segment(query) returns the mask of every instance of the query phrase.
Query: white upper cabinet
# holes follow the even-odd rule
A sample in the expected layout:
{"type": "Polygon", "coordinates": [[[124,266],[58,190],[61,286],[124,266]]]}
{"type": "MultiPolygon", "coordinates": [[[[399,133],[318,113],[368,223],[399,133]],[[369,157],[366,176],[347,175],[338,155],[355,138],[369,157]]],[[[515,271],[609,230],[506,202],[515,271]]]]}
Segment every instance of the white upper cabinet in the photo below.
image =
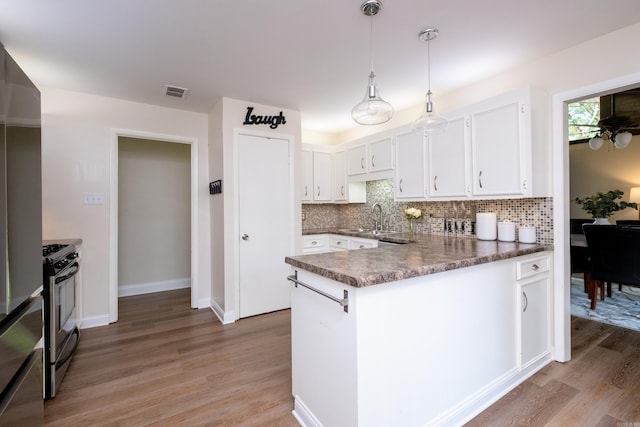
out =
{"type": "Polygon", "coordinates": [[[435,199],[439,198],[458,199],[470,196],[471,192],[468,169],[469,161],[468,149],[469,133],[468,118],[464,116],[450,120],[447,128],[442,132],[434,133],[428,137],[429,159],[428,163],[429,179],[428,193],[430,198],[435,199]]]}
{"type": "Polygon", "coordinates": [[[363,144],[358,146],[347,148],[347,175],[352,175],[367,174],[367,146],[363,144]]]}
{"type": "Polygon", "coordinates": [[[328,202],[333,200],[333,179],[332,154],[328,152],[309,150],[301,150],[302,170],[302,182],[301,189],[302,193],[301,198],[301,202],[328,202]]]}
{"type": "Polygon", "coordinates": [[[304,202],[309,202],[313,200],[312,193],[313,195],[313,155],[312,151],[303,150],[301,153],[302,168],[301,166],[302,173],[301,194],[301,200],[304,202]]]}
{"type": "Polygon", "coordinates": [[[531,111],[530,92],[522,90],[497,97],[476,106],[471,114],[472,179],[473,196],[527,196],[531,194],[531,165],[532,161],[531,142],[531,111]]]}
{"type": "Polygon", "coordinates": [[[335,201],[348,201],[348,196],[347,194],[348,188],[346,176],[346,151],[340,151],[335,153],[333,162],[334,168],[334,190],[333,192],[335,201]]]}
{"type": "Polygon", "coordinates": [[[396,158],[395,181],[394,195],[396,200],[417,200],[424,199],[427,195],[425,183],[426,173],[425,165],[426,159],[426,146],[422,135],[414,132],[408,132],[396,135],[396,158]]]}
{"type": "Polygon", "coordinates": [[[377,141],[371,142],[368,146],[368,158],[369,162],[368,167],[368,172],[374,172],[390,170],[393,168],[393,149],[392,138],[388,137],[377,141]]]}
{"type": "Polygon", "coordinates": [[[313,152],[313,201],[332,201],[332,156],[330,153],[320,152],[313,152]]]}
{"type": "Polygon", "coordinates": [[[350,182],[392,178],[394,165],[393,158],[393,137],[389,136],[384,138],[380,138],[373,141],[351,146],[347,150],[347,174],[350,178],[350,182]]]}

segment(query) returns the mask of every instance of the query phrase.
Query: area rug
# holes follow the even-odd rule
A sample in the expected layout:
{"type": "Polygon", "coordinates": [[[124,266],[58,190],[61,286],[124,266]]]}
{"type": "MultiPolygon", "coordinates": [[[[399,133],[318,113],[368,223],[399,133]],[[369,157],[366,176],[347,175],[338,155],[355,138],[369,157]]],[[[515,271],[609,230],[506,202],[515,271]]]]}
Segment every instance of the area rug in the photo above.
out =
{"type": "Polygon", "coordinates": [[[636,287],[623,286],[620,292],[617,284],[613,284],[611,298],[605,296],[604,302],[598,298],[595,311],[590,309],[590,301],[587,294],[584,291],[584,284],[582,278],[573,277],[571,289],[571,314],[579,317],[640,331],[640,288],[636,287]]]}

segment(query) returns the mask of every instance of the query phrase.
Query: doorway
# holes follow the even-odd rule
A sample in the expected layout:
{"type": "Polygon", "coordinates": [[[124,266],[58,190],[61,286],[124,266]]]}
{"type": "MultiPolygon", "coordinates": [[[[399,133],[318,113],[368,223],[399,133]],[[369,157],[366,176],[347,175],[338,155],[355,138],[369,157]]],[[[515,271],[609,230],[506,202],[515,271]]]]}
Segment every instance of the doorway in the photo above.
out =
{"type": "MultiPolygon", "coordinates": [[[[197,171],[198,156],[196,139],[178,136],[122,129],[111,129],[110,159],[110,167],[111,176],[109,198],[110,202],[109,211],[109,288],[108,292],[109,302],[109,323],[117,322],[118,318],[118,288],[119,267],[118,262],[119,254],[118,233],[119,227],[118,223],[119,199],[119,178],[118,167],[120,138],[132,138],[159,143],[180,144],[188,146],[190,158],[189,165],[189,209],[189,246],[188,250],[190,259],[189,275],[191,308],[198,307],[198,244],[197,198],[198,194],[197,171]]],[[[161,191],[160,186],[155,186],[153,191],[161,191]]],[[[176,285],[169,282],[170,287],[176,285]]]]}
{"type": "Polygon", "coordinates": [[[569,183],[569,157],[567,104],[582,99],[637,87],[640,82],[640,72],[553,95],[552,100],[553,113],[552,117],[553,151],[553,209],[554,243],[554,359],[563,362],[571,359],[570,304],[571,275],[570,262],[570,238],[569,222],[570,216],[569,183]]]}
{"type": "Polygon", "coordinates": [[[238,191],[239,257],[239,313],[241,318],[283,309],[290,307],[289,285],[286,279],[290,269],[284,262],[284,258],[292,253],[291,241],[293,227],[292,208],[292,194],[290,156],[290,140],[253,135],[239,134],[238,139],[238,191]]]}
{"type": "Polygon", "coordinates": [[[190,145],[129,137],[119,137],[118,148],[118,297],[186,288],[191,287],[190,254],[190,145]]]}

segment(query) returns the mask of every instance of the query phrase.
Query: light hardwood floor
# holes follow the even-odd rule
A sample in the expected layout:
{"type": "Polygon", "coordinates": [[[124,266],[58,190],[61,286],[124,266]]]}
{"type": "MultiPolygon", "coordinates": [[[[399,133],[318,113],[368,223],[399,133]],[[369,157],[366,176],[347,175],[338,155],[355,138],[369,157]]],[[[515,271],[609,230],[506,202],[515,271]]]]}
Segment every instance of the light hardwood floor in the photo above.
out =
{"type": "MultiPolygon", "coordinates": [[[[83,330],[81,344],[57,397],[45,403],[45,421],[47,426],[199,426],[298,426],[292,414],[289,310],[243,319],[232,325],[222,326],[210,310],[193,310],[189,308],[189,290],[180,290],[120,299],[120,322],[105,327],[83,330]]],[[[470,422],[468,426],[557,426],[640,427],[640,333],[577,318],[572,319],[572,361],[564,364],[553,362],[470,422]]]]}

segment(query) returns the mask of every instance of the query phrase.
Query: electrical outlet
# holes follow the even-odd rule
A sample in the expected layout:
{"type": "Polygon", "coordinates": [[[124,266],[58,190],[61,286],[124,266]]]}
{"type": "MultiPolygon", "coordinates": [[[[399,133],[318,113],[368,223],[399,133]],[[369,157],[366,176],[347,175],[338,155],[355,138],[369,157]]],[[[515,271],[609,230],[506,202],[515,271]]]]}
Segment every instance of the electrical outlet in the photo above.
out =
{"type": "Polygon", "coordinates": [[[95,205],[104,204],[104,194],[102,193],[84,193],[83,196],[83,204],[91,204],[95,205]]]}

